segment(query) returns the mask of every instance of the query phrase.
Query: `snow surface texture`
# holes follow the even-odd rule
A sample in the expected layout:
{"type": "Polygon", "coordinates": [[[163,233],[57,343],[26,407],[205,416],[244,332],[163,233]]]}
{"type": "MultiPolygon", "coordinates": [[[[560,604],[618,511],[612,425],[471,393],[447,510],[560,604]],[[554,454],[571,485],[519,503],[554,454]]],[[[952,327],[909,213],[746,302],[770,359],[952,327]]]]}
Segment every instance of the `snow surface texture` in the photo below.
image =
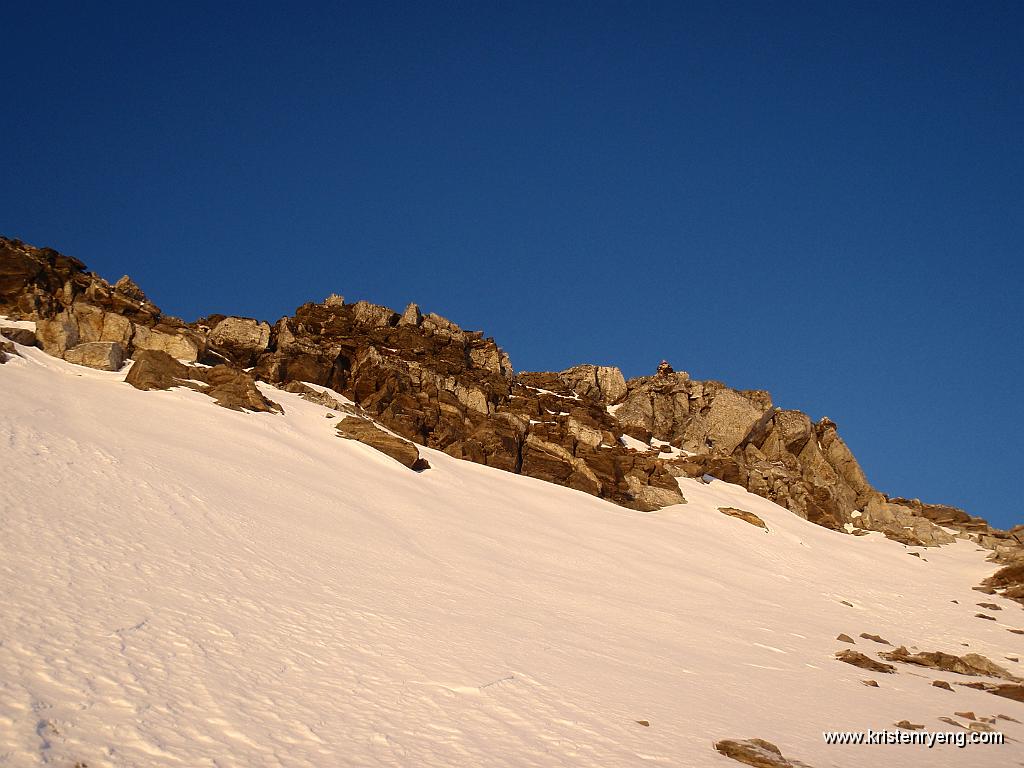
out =
{"type": "MultiPolygon", "coordinates": [[[[25,348],[0,371],[0,765],[177,766],[738,766],[712,750],[715,739],[762,737],[811,766],[1008,766],[1024,760],[1024,725],[999,721],[1012,743],[1001,747],[825,746],[821,730],[887,729],[902,718],[948,731],[936,718],[965,710],[1024,718],[1024,704],[956,686],[955,694],[931,686],[931,679],[970,679],[903,666],[897,675],[875,675],[834,660],[837,633],[877,633],[894,643],[956,653],[979,652],[1021,675],[1023,666],[1004,659],[1024,650],[1006,626],[1021,626],[1019,606],[970,590],[995,568],[968,542],[910,557],[907,548],[876,535],[852,538],[810,524],[772,503],[721,482],[680,481],[689,503],[650,514],[628,511],[588,495],[422,450],[433,468],[419,475],[355,441],[339,439],[323,407],[267,387],[286,415],[232,413],[193,391],[139,392],[123,382],[124,374],[92,371],[25,348]],[[739,507],[765,519],[768,532],[716,511],[721,506],[739,507]],[[979,599],[1003,603],[997,622],[974,619],[979,599]]],[[[883,647],[858,638],[857,649],[872,654],[883,647]]]]}

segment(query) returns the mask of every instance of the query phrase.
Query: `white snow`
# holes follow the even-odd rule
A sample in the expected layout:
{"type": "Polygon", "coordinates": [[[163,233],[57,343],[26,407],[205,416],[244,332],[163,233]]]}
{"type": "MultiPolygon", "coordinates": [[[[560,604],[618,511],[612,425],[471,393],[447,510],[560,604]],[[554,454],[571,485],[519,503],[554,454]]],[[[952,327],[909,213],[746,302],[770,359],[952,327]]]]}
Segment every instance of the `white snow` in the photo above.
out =
{"type": "Polygon", "coordinates": [[[534,391],[540,394],[552,396],[563,399],[574,400],[578,400],[581,398],[575,393],[571,396],[559,394],[547,389],[523,385],[527,389],[534,391]]]}
{"type": "MultiPolygon", "coordinates": [[[[233,413],[196,391],[138,392],[123,382],[123,373],[93,372],[20,347],[21,354],[0,368],[0,765],[179,766],[730,766],[711,747],[716,739],[762,737],[812,766],[1005,766],[1021,759],[1024,725],[999,721],[1012,744],[1000,747],[825,746],[821,730],[887,729],[903,718],[948,731],[936,718],[960,710],[1024,717],[1024,704],[960,687],[952,694],[929,685],[939,675],[903,666],[897,675],[874,675],[832,659],[838,633],[876,632],[894,643],[956,653],[979,652],[1020,674],[1023,667],[1004,658],[1021,652],[1020,607],[970,590],[995,568],[968,541],[908,558],[906,548],[875,535],[856,538],[819,528],[760,498],[722,482],[679,481],[689,503],[646,514],[625,510],[587,495],[423,450],[433,469],[417,474],[356,441],[338,439],[323,407],[268,387],[285,415],[233,413]],[[768,532],[716,511],[721,506],[740,507],[764,518],[768,532]],[[997,622],[974,619],[978,599],[1004,603],[997,622]]],[[[857,649],[873,655],[881,646],[858,639],[857,649]]]]}
{"type": "Polygon", "coordinates": [[[650,448],[649,444],[631,436],[624,434],[619,438],[623,446],[641,452],[648,452],[650,448]]]}
{"type": "Polygon", "coordinates": [[[15,328],[36,331],[36,323],[32,321],[15,320],[3,315],[0,315],[0,325],[9,328],[15,328]]]}

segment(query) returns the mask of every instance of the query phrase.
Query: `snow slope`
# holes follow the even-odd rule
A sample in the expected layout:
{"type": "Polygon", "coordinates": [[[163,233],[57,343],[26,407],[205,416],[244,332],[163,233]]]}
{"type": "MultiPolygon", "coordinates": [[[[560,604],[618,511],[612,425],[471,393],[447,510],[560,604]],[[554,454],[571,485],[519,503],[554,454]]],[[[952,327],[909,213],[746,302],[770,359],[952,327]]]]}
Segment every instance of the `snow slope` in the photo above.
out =
{"type": "MultiPolygon", "coordinates": [[[[837,634],[869,632],[924,650],[981,653],[1022,675],[1024,666],[1004,658],[1024,651],[1020,606],[970,590],[995,568],[968,542],[910,557],[906,548],[875,535],[858,538],[821,529],[733,485],[680,481],[689,503],[650,514],[625,510],[587,495],[423,450],[434,468],[418,475],[363,445],[338,438],[324,408],[267,387],[285,415],[235,413],[192,391],[138,392],[123,382],[124,375],[91,371],[25,348],[0,371],[0,765],[122,766],[738,766],[711,749],[716,739],[762,737],[777,743],[786,755],[816,766],[1008,766],[1024,762],[1024,724],[999,723],[1012,742],[1000,747],[826,746],[821,730],[882,729],[904,718],[948,731],[936,718],[959,709],[1024,718],[1024,704],[956,686],[955,694],[931,686],[931,679],[958,677],[902,667],[897,675],[874,675],[834,660],[837,634]],[[768,522],[767,532],[716,511],[726,504],[753,512],[768,522]],[[974,618],[980,599],[1004,604],[996,622],[974,618]]],[[[857,649],[872,654],[883,647],[859,638],[857,649]]]]}

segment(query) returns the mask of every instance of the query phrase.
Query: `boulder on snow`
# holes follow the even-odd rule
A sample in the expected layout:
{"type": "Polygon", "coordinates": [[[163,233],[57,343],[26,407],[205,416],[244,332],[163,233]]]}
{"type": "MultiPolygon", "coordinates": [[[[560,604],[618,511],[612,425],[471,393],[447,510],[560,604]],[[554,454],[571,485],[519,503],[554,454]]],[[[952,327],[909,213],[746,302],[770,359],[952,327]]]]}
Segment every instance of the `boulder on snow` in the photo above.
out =
{"type": "Polygon", "coordinates": [[[375,449],[389,456],[410,469],[418,471],[428,468],[429,464],[425,460],[420,458],[415,444],[382,430],[368,420],[354,416],[347,416],[338,424],[336,428],[340,436],[358,441],[375,449]]]}
{"type": "Polygon", "coordinates": [[[719,511],[724,514],[744,521],[750,524],[761,528],[767,530],[767,526],[763,520],[755,514],[737,508],[729,507],[718,507],[719,511]]]}
{"type": "Polygon", "coordinates": [[[870,640],[877,643],[891,646],[892,644],[877,634],[861,633],[859,637],[870,640]]]}
{"type": "Polygon", "coordinates": [[[857,667],[880,673],[884,673],[888,674],[896,672],[896,668],[892,665],[877,661],[860,652],[848,649],[836,652],[835,657],[839,660],[857,667]]]}
{"type": "Polygon", "coordinates": [[[66,351],[64,356],[65,360],[71,363],[106,371],[119,371],[125,362],[125,352],[123,346],[117,341],[98,341],[81,343],[66,351]]]}
{"type": "Polygon", "coordinates": [[[135,353],[134,362],[126,377],[125,381],[137,389],[144,390],[165,390],[175,386],[179,386],[191,378],[190,369],[166,352],[159,350],[140,350],[135,353]]]}
{"type": "Polygon", "coordinates": [[[715,742],[714,747],[719,753],[743,764],[759,768],[809,768],[805,763],[785,758],[777,746],[765,740],[756,738],[745,740],[734,740],[728,739],[715,742]]]}
{"type": "Polygon", "coordinates": [[[8,361],[9,357],[17,354],[16,349],[13,343],[5,340],[0,340],[0,364],[6,363],[8,361]]]}

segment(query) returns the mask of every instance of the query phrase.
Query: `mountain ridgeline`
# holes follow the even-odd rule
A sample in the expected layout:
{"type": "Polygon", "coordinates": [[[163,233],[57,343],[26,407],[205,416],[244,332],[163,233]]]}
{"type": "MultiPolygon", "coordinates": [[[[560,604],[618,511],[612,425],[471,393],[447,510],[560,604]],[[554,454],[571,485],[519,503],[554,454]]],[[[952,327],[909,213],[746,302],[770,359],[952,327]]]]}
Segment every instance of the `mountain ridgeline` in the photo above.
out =
{"type": "MultiPolygon", "coordinates": [[[[332,389],[356,402],[360,413],[410,441],[460,458],[566,486],[633,509],[649,511],[684,501],[675,478],[709,476],[742,486],[821,526],[855,535],[874,530],[907,545],[938,546],[963,536],[975,540],[1011,568],[1023,569],[1024,527],[1002,532],[957,508],[888,496],[873,488],[831,420],[812,421],[805,413],[775,407],[768,392],[736,390],[716,381],[699,381],[663,362],[653,375],[628,380],[613,366],[581,365],[559,372],[514,372],[508,356],[494,341],[411,304],[401,313],[363,301],[348,304],[337,294],[320,303],[308,303],[274,323],[215,314],[191,323],[164,314],[128,276],[111,285],[74,258],[0,237],[0,315],[36,322],[36,333],[13,339],[75,363],[116,371],[134,358],[129,382],[148,389],[201,381],[202,390],[227,407],[271,412],[279,408],[256,388],[256,381],[317,396],[311,384],[332,389]]],[[[999,585],[1010,596],[1024,597],[1018,578],[999,585]]]]}

